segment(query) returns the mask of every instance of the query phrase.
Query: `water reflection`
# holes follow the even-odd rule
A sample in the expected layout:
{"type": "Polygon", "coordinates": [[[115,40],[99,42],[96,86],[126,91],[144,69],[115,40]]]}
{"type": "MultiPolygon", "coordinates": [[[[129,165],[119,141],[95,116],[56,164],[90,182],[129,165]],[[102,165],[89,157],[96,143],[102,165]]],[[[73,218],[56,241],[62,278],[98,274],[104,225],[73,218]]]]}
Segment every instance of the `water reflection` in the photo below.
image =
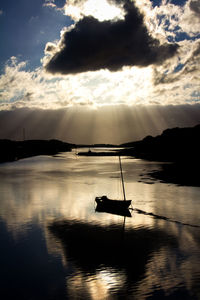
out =
{"type": "Polygon", "coordinates": [[[115,214],[109,214],[105,211],[100,213],[95,212],[95,197],[104,194],[111,198],[122,198],[122,193],[119,172],[118,158],[112,157],[77,157],[73,152],[61,154],[55,157],[41,156],[0,165],[0,240],[1,244],[0,255],[0,262],[2,270],[0,279],[3,285],[0,289],[0,295],[2,299],[16,298],[23,299],[129,299],[163,299],[173,297],[177,299],[200,299],[200,247],[199,228],[182,224],[191,224],[200,226],[200,188],[178,186],[156,182],[150,185],[147,178],[141,183],[141,174],[159,168],[159,164],[136,159],[123,158],[123,168],[127,198],[132,199],[134,208],[131,218],[126,218],[125,231],[123,231],[123,217],[115,214]]]}
{"type": "MultiPolygon", "coordinates": [[[[85,296],[85,288],[87,285],[87,293],[91,294],[87,283],[95,280],[95,284],[103,286],[103,295],[98,294],[98,299],[104,299],[106,290],[115,295],[125,295],[129,296],[134,294],[138,282],[145,276],[146,264],[150,261],[155,251],[159,252],[160,247],[176,246],[176,242],[175,238],[161,230],[151,229],[146,228],[136,229],[130,228],[126,229],[121,225],[114,225],[107,227],[96,224],[92,224],[80,222],[74,222],[66,220],[62,221],[53,222],[49,227],[50,232],[60,240],[67,261],[71,262],[74,270],[79,270],[79,273],[73,275],[73,280],[78,283],[78,289],[82,295],[82,299],[91,299],[85,296]]],[[[70,293],[77,293],[76,284],[70,293]]]]}

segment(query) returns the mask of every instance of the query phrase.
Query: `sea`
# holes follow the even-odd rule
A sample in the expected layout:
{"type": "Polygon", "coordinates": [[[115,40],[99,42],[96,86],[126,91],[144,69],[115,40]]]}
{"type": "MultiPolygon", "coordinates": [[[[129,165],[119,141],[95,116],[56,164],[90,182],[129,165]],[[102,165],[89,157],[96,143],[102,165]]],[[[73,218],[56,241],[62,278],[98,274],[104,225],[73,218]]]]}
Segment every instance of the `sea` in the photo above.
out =
{"type": "MultiPolygon", "coordinates": [[[[98,211],[95,202],[95,198],[105,195],[112,199],[123,199],[123,193],[121,181],[118,156],[77,156],[78,151],[87,151],[88,149],[75,149],[70,152],[61,153],[54,156],[36,156],[12,162],[0,164],[0,299],[48,300],[58,299],[83,300],[148,299],[200,299],[200,187],[184,186],[159,181],[151,178],[150,173],[160,169],[162,163],[121,156],[126,196],[126,200],[133,200],[129,216],[112,212],[98,211]]],[[[94,151],[113,151],[110,149],[97,149],[94,151]]]]}

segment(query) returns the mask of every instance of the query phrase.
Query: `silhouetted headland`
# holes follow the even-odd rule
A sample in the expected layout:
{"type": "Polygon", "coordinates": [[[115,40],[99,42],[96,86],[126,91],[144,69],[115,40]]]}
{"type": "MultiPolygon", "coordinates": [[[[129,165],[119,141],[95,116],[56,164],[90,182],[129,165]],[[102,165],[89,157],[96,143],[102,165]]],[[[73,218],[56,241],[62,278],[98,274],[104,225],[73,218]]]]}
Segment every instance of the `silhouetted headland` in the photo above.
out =
{"type": "Polygon", "coordinates": [[[0,140],[0,162],[7,162],[29,157],[39,155],[54,155],[60,152],[71,151],[71,150],[74,145],[57,140],[32,140],[18,141],[4,140],[0,140]]]}
{"type": "Polygon", "coordinates": [[[99,152],[92,151],[84,152],[80,152],[79,155],[94,156],[108,156],[123,155],[154,161],[165,162],[165,164],[161,165],[161,170],[153,172],[149,174],[152,178],[167,182],[184,185],[200,186],[200,176],[198,176],[200,169],[200,159],[199,155],[200,151],[199,141],[200,135],[200,124],[194,127],[165,129],[162,134],[155,137],[150,136],[146,136],[143,140],[130,142],[113,147],[124,148],[115,151],[99,152]]]}
{"type": "Polygon", "coordinates": [[[164,130],[162,134],[155,137],[150,136],[146,136],[143,140],[124,144],[120,145],[123,147],[129,147],[129,149],[124,150],[125,153],[136,157],[146,159],[148,160],[174,162],[188,160],[189,157],[195,160],[199,158],[199,153],[200,145],[199,147],[200,129],[200,124],[194,127],[184,128],[176,128],[168,129],[164,130]]]}
{"type": "Polygon", "coordinates": [[[161,170],[153,172],[149,174],[154,178],[166,182],[170,182],[178,184],[185,185],[200,186],[200,178],[199,174],[200,166],[200,155],[199,157],[200,149],[199,141],[200,135],[200,124],[194,127],[184,128],[174,128],[165,130],[161,135],[155,137],[149,136],[140,141],[129,143],[120,146],[127,147],[131,147],[120,152],[124,155],[134,156],[134,157],[148,160],[166,162],[170,162],[167,164],[163,164],[161,170]]]}

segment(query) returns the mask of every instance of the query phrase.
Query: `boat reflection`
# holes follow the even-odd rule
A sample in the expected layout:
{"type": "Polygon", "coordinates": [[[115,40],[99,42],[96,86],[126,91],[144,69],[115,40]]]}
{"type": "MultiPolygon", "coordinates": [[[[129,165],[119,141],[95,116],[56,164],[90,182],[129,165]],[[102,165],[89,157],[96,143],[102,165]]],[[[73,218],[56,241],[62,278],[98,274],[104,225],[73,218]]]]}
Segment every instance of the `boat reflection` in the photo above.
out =
{"type": "MultiPolygon", "coordinates": [[[[70,293],[76,293],[76,288],[84,292],[86,284],[91,281],[95,284],[99,284],[99,278],[98,274],[109,270],[111,278],[118,278],[115,284],[113,280],[109,287],[108,281],[106,284],[107,293],[112,290],[112,294],[120,294],[125,295],[132,294],[137,285],[145,273],[146,265],[154,254],[162,247],[176,245],[176,240],[172,236],[161,230],[145,228],[125,228],[123,225],[123,235],[121,224],[105,226],[72,220],[64,220],[51,223],[48,227],[49,230],[61,245],[66,262],[66,266],[70,264],[70,268],[74,270],[73,278],[77,273],[81,283],[79,286],[74,285],[74,289],[70,293]]],[[[98,299],[106,299],[99,296],[98,299]]]]}
{"type": "Polygon", "coordinates": [[[106,205],[103,203],[97,203],[95,210],[96,212],[103,213],[107,213],[121,216],[128,217],[132,217],[130,210],[128,208],[114,207],[106,205]]]}

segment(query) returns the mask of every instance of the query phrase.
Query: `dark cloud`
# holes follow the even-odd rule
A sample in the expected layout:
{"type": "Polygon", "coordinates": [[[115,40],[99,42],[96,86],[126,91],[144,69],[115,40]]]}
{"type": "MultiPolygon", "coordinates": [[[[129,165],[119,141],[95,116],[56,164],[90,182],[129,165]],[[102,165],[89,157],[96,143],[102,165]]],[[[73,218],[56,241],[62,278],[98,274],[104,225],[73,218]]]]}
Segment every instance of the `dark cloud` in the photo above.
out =
{"type": "Polygon", "coordinates": [[[123,5],[125,15],[123,20],[111,20],[101,22],[91,16],[85,17],[77,22],[71,31],[66,31],[62,38],[60,51],[54,54],[46,66],[46,71],[53,73],[72,74],[89,71],[95,71],[101,69],[107,69],[114,71],[121,69],[124,66],[139,66],[144,67],[153,64],[160,64],[165,60],[173,56],[177,52],[178,44],[170,44],[166,43],[161,46],[157,39],[152,38],[147,29],[144,23],[143,17],[132,1],[128,0],[109,0],[118,5],[123,5]]]}
{"type": "Polygon", "coordinates": [[[200,15],[200,4],[199,0],[197,1],[198,0],[194,1],[191,1],[189,5],[191,10],[199,17],[200,15]]]}

